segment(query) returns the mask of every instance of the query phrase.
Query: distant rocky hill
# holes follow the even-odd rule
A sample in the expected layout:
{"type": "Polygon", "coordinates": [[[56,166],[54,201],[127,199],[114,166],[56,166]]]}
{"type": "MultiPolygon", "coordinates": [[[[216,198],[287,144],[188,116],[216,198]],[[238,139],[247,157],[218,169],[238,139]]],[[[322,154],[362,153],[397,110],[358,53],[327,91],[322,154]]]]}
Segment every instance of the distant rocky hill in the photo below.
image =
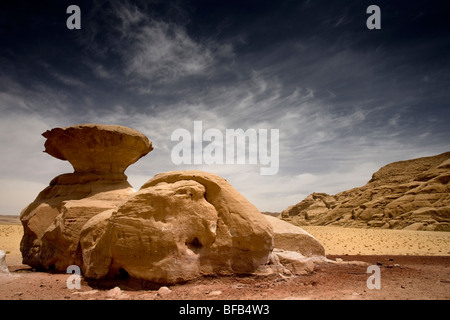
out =
{"type": "Polygon", "coordinates": [[[5,215],[0,215],[0,224],[21,224],[20,219],[19,221],[19,216],[5,215]]]}
{"type": "Polygon", "coordinates": [[[333,195],[322,193],[312,193],[302,201],[284,210],[281,215],[283,219],[300,226],[311,225],[334,225],[352,227],[424,230],[439,231],[450,231],[450,151],[439,155],[392,163],[385,166],[373,174],[372,178],[366,185],[333,195]]]}

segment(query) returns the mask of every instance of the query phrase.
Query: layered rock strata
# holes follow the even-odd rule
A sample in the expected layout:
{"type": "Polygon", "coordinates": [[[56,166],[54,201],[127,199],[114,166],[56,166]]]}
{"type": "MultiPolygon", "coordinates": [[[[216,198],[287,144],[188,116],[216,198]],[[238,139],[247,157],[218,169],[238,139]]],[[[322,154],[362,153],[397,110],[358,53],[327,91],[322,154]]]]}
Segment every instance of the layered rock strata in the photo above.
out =
{"type": "Polygon", "coordinates": [[[439,155],[392,163],[385,166],[373,174],[372,178],[366,185],[333,195],[322,193],[313,193],[300,202],[288,208],[282,212],[282,218],[298,225],[334,225],[352,227],[402,229],[441,231],[450,231],[450,151],[439,155]]]}

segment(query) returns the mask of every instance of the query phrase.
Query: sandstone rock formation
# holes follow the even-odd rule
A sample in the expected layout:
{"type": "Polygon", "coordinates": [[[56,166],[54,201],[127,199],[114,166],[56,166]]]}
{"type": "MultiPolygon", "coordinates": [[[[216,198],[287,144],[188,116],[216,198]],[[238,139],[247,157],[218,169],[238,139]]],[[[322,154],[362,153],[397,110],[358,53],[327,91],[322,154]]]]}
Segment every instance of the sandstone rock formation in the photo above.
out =
{"type": "Polygon", "coordinates": [[[120,126],[98,125],[79,125],[74,127],[64,128],[56,128],[43,134],[47,139],[45,146],[48,153],[60,159],[67,160],[74,166],[75,172],[58,176],[51,181],[49,186],[38,195],[34,202],[22,211],[20,218],[24,228],[24,236],[21,242],[21,250],[24,263],[36,268],[53,269],[64,272],[68,265],[74,264],[81,265],[81,253],[79,245],[79,236],[82,226],[92,217],[105,210],[114,208],[132,194],[134,190],[128,182],[124,172],[127,167],[152,150],[151,142],[142,134],[134,130],[120,126]]]}
{"type": "Polygon", "coordinates": [[[274,239],[274,247],[276,248],[299,253],[306,257],[315,256],[325,256],[325,249],[319,241],[306,231],[292,224],[275,217],[265,215],[266,220],[270,223],[273,229],[274,239]]]}
{"type": "Polygon", "coordinates": [[[197,171],[174,171],[157,175],[146,183],[142,187],[135,195],[112,212],[105,213],[100,222],[90,223],[83,228],[81,242],[84,265],[83,273],[88,277],[99,278],[125,273],[135,278],[144,279],[154,282],[171,283],[189,280],[201,275],[228,274],[236,273],[240,274],[253,273],[260,265],[268,262],[268,257],[273,248],[272,230],[269,224],[258,210],[225,180],[213,174],[197,171]]]}
{"type": "Polygon", "coordinates": [[[431,230],[436,231],[450,231],[450,151],[439,155],[388,164],[373,174],[372,178],[364,187],[356,188],[333,195],[321,193],[313,193],[297,204],[288,208],[282,212],[282,218],[298,225],[337,225],[351,227],[368,227],[398,229],[431,230]]]}
{"type": "Polygon", "coordinates": [[[65,128],[55,128],[42,134],[47,139],[45,143],[45,152],[58,159],[69,161],[75,169],[75,173],[96,173],[100,174],[113,173],[117,173],[122,174],[128,166],[134,163],[153,149],[151,143],[146,136],[139,132],[123,126],[113,125],[84,124],[65,128]]]}
{"type": "Polygon", "coordinates": [[[245,274],[264,272],[280,272],[302,274],[314,271],[314,262],[308,258],[324,256],[324,249],[313,237],[299,228],[288,224],[278,219],[264,216],[224,179],[214,174],[198,171],[175,171],[158,174],[148,181],[137,192],[130,186],[124,173],[127,167],[152,150],[152,143],[139,132],[119,126],[91,125],[79,125],[74,127],[53,129],[44,133],[46,152],[60,159],[67,160],[73,165],[75,172],[56,177],[21,214],[24,234],[21,244],[23,263],[38,268],[63,272],[71,265],[78,265],[86,278],[97,279],[129,278],[163,284],[182,282],[204,275],[245,274]],[[274,250],[274,240],[281,249],[274,250]]]}

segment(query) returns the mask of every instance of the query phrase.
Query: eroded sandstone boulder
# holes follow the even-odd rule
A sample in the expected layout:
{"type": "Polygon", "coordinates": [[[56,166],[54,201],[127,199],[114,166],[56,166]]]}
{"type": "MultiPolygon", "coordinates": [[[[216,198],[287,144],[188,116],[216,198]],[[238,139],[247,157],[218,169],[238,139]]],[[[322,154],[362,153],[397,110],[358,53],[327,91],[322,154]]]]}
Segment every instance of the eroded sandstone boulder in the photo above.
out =
{"type": "Polygon", "coordinates": [[[269,222],[273,229],[274,241],[274,247],[280,249],[297,252],[307,257],[314,256],[325,256],[325,250],[321,243],[313,236],[301,228],[275,217],[264,215],[264,218],[269,222]]]}
{"type": "Polygon", "coordinates": [[[259,266],[268,262],[273,246],[272,228],[259,211],[224,179],[216,175],[199,171],[175,171],[157,175],[146,183],[133,197],[109,214],[105,215],[102,223],[89,223],[82,232],[81,244],[84,261],[84,274],[89,277],[96,278],[110,277],[125,272],[132,277],[160,283],[172,283],[189,280],[202,275],[225,274],[246,274],[254,272],[259,266]],[[103,234],[95,239],[90,234],[103,232],[103,234]]]}

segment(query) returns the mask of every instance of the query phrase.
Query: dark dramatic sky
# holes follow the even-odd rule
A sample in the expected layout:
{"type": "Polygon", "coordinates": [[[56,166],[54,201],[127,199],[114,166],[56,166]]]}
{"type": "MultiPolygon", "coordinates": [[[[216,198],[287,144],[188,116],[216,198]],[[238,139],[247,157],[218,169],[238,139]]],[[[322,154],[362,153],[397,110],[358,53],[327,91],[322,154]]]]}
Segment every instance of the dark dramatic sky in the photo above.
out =
{"type": "Polygon", "coordinates": [[[71,165],[42,153],[44,140],[40,134],[50,128],[85,123],[120,124],[139,130],[153,141],[155,150],[125,171],[136,190],[156,173],[171,170],[201,169],[222,175],[261,210],[281,210],[301,200],[312,191],[333,193],[365,184],[375,170],[389,162],[437,154],[450,150],[450,1],[361,1],[229,1],[5,1],[0,2],[0,161],[0,214],[18,214],[55,175],[71,171],[71,165]],[[185,128],[192,132],[194,120],[202,120],[204,128],[280,129],[280,171],[274,176],[260,176],[259,165],[173,165],[169,154],[176,143],[169,139],[175,128],[185,128]],[[66,8],[75,3],[81,8],[81,30],[68,30],[66,8]],[[374,3],[381,8],[381,30],[368,30],[366,8],[374,3]]]}

